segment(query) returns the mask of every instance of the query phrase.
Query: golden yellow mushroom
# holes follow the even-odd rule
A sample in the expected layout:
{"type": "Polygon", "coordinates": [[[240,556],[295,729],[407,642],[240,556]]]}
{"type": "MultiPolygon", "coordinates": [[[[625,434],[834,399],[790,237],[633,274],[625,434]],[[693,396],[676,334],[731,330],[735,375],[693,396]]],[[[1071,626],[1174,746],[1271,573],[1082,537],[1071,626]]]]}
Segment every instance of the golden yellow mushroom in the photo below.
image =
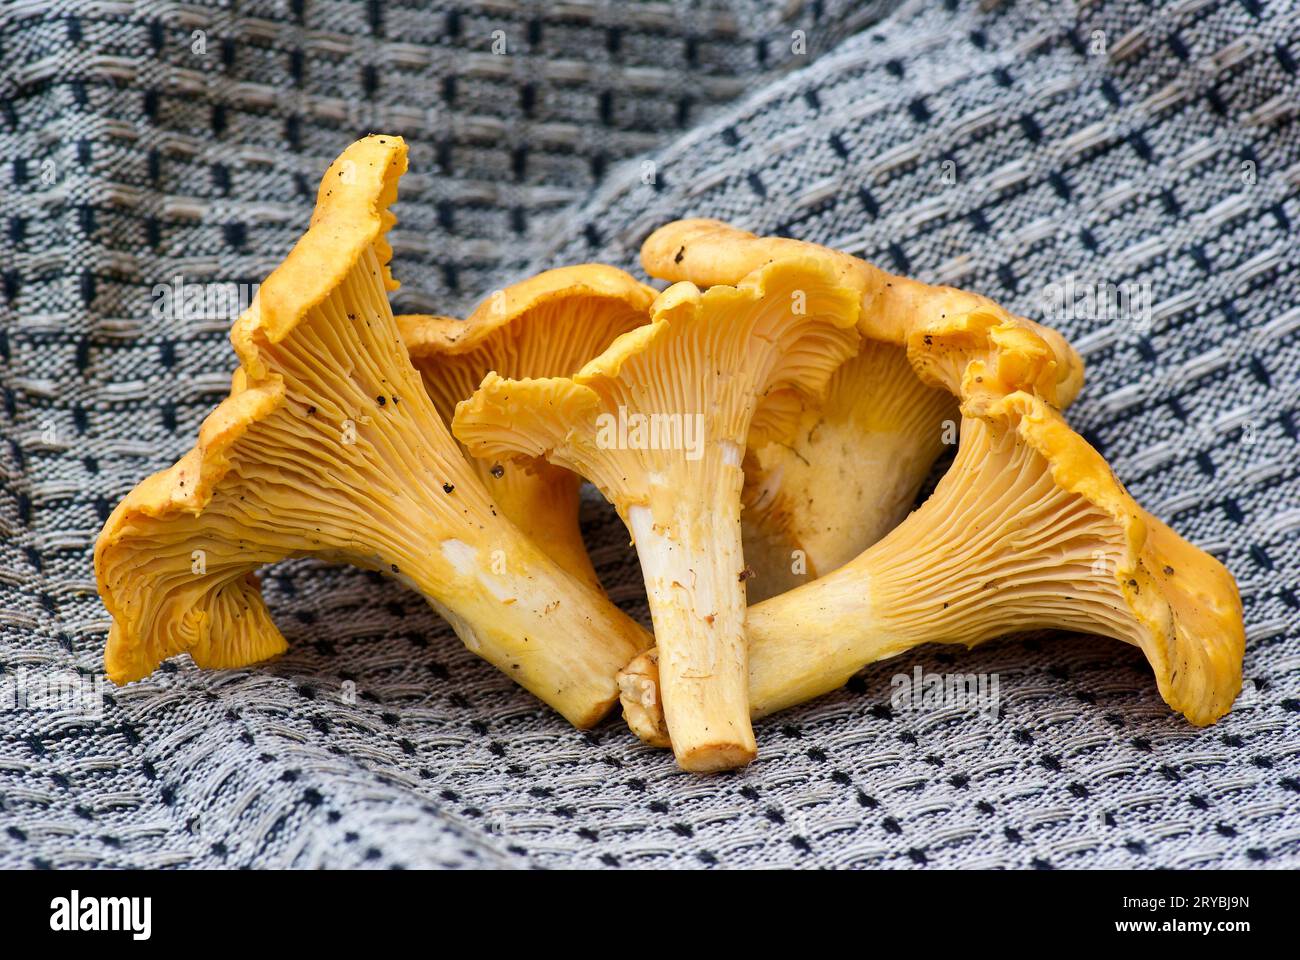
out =
{"type": "Polygon", "coordinates": [[[565,572],[502,516],[436,412],[398,334],[386,292],[394,288],[385,233],[395,220],[389,209],[406,166],[406,146],[400,138],[373,135],[353,144],[329,167],[321,184],[310,228],[262,285],[254,302],[235,324],[230,337],[241,363],[229,395],[203,423],[196,446],[172,467],[146,479],[115,508],[96,543],[95,563],[100,593],[113,620],[105,656],[107,674],[118,684],[142,678],[168,657],[187,651],[201,668],[239,667],[284,651],[286,644],[264,605],[254,570],[285,557],[311,554],[385,572],[422,592],[469,647],[580,726],[596,722],[617,699],[616,671],[649,642],[648,636],[597,592],[565,572]]]}
{"type": "Polygon", "coordinates": [[[746,458],[743,523],[746,558],[757,575],[749,587],[751,603],[774,596],[837,568],[880,538],[907,515],[930,468],[946,444],[956,443],[958,414],[954,391],[935,388],[942,378],[919,377],[909,361],[933,362],[932,351],[921,350],[925,335],[946,334],[965,322],[980,338],[990,328],[1034,333],[1049,352],[1049,360],[1014,388],[1031,389],[1062,407],[1072,401],[1082,383],[1082,362],[1059,334],[1005,311],[985,297],[889,274],[855,257],[814,244],[774,237],[760,238],[713,220],[686,220],[668,224],[651,235],[642,248],[642,264],[650,275],[672,281],[689,280],[698,284],[733,283],[759,265],[790,256],[819,257],[859,298],[858,327],[864,338],[861,352],[837,371],[823,403],[805,403],[798,428],[786,442],[752,446],[746,458]]]}
{"type": "MultiPolygon", "coordinates": [[[[1100,455],[1068,427],[1055,409],[1030,393],[978,392],[981,364],[972,364],[971,393],[963,406],[962,438],[955,462],[927,502],[887,536],[838,571],[749,609],[750,701],[756,718],[838,688],[859,668],[929,642],[975,645],[1012,632],[1051,629],[1096,634],[1134,644],[1146,654],[1164,701],[1198,726],[1212,723],[1227,712],[1240,689],[1244,639],[1240,599],[1232,576],[1217,560],[1185,541],[1135,503],[1100,455]]],[[[635,660],[621,679],[628,722],[647,742],[663,744],[668,737],[658,700],[654,652],[635,660]]]]}
{"type": "MultiPolygon", "coordinates": [[[[397,316],[398,326],[412,359],[439,414],[449,424],[459,402],[469,397],[490,371],[507,378],[569,376],[609,346],[617,336],[647,322],[656,292],[621,270],[595,263],[550,270],[492,294],[465,320],[419,315],[397,316]]],[[[600,586],[583,541],[578,521],[580,476],[537,457],[526,461],[471,459],[480,477],[505,516],[564,568],[593,586],[600,586]]]]}
{"type": "Polygon", "coordinates": [[[664,677],[663,703],[679,763],[687,770],[713,770],[745,764],[756,754],[746,693],[745,569],[740,542],[741,461],[748,436],[777,434],[791,427],[789,397],[821,392],[835,368],[856,351],[856,297],[815,260],[786,260],[757,271],[735,286],[716,286],[704,292],[686,282],[669,287],[653,304],[651,323],[624,335],[571,378],[512,381],[489,375],[475,395],[458,408],[453,430],[478,456],[536,455],[588,477],[615,506],[633,535],[646,583],[664,677]]]}

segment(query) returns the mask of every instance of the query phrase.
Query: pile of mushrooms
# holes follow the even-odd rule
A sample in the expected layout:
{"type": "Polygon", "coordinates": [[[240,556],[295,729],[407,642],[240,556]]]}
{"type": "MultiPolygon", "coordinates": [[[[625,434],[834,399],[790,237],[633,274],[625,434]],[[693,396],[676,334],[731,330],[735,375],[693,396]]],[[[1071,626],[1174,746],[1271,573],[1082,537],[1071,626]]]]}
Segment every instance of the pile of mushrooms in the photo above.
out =
{"type": "Polygon", "coordinates": [[[629,727],[647,744],[671,747],[684,770],[710,771],[744,766],[758,755],[752,720],[840,687],[861,667],[925,643],[976,644],[1013,633],[1048,629],[1110,637],[1143,650],[1165,702],[1199,726],[1225,715],[1240,689],[1244,634],[1238,589],[1227,569],[1139,507],[1101,457],[1062,418],[1083,384],[1082,360],[1060,335],[976,295],[891,275],[851,256],[801,241],[757,237],[711,220],[678,221],[655,231],[641,249],[645,273],[669,284],[662,292],[613,267],[591,264],[555,269],[493,293],[466,319],[392,314],[389,231],[407,150],[400,137],[370,136],[353,144],[325,171],[309,229],[266,280],[230,335],[239,362],[229,396],[204,421],[195,447],[172,467],[144,480],[114,509],[95,546],[97,585],[112,619],[104,663],[113,682],[137,681],[182,652],[203,668],[242,667],[282,653],[287,646],[261,597],[256,569],[286,557],[312,555],[379,571],[422,593],[469,647],[581,728],[598,723],[619,700],[629,727]],[[653,625],[653,637],[607,598],[583,544],[577,509],[583,480],[591,482],[625,521],[642,567],[653,625]],[[914,509],[919,488],[947,444],[957,455],[932,495],[914,509]]]}

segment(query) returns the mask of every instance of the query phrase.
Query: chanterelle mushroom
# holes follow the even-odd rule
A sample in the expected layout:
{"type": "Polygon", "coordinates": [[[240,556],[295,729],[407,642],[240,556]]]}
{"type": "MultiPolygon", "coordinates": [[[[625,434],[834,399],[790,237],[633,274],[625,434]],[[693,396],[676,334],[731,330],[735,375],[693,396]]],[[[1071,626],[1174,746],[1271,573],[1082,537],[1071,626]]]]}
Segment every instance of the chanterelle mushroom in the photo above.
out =
{"type": "Polygon", "coordinates": [[[399,336],[386,293],[394,288],[385,233],[395,219],[388,210],[406,166],[406,146],[399,137],[371,136],[352,144],[325,172],[309,230],[261,286],[257,297],[230,335],[240,362],[230,394],[203,423],[196,446],[171,468],[147,478],[118,505],[98,538],[95,560],[99,589],[113,620],[105,656],[107,675],[118,684],[146,676],[165,658],[187,651],[200,667],[237,667],[282,652],[286,645],[262,600],[254,569],[289,556],[313,554],[389,573],[421,591],[444,614],[467,645],[580,726],[596,722],[617,697],[616,671],[650,639],[600,594],[562,570],[499,513],[434,408],[399,336]]]}
{"type": "MultiPolygon", "coordinates": [[[[955,462],[927,502],[887,536],[838,571],[749,609],[750,700],[757,717],[838,688],[860,667],[930,641],[973,645],[1013,632],[1054,629],[1112,637],[1139,646],[1152,666],[1162,698],[1196,725],[1210,724],[1227,712],[1240,689],[1244,639],[1240,599],[1232,576],[1218,561],[1185,541],[1135,503],[1097,452],[1067,426],[1056,410],[1030,393],[972,394],[963,406],[962,438],[955,462]]],[[[637,659],[621,679],[628,722],[648,742],[662,744],[667,736],[655,696],[654,651],[637,659]]]]}
{"type": "MultiPolygon", "coordinates": [[[[857,325],[864,338],[861,352],[837,371],[822,403],[806,404],[798,427],[788,441],[751,447],[745,462],[743,530],[746,559],[757,575],[749,587],[751,604],[807,582],[844,564],[897,525],[911,509],[924,478],[944,447],[957,439],[958,404],[951,394],[918,377],[908,362],[909,346],[932,334],[949,332],[964,317],[979,317],[976,327],[1031,331],[1052,352],[1048,368],[1034,368],[1034,380],[1013,385],[1038,391],[1051,402],[1064,406],[1073,400],[1082,382],[1082,362],[1060,335],[1007,312],[985,297],[889,274],[860,259],[815,244],[775,237],[757,237],[713,220],[683,220],[655,230],[642,247],[642,265],[652,277],[700,284],[733,283],[760,264],[790,256],[812,256],[823,260],[861,299],[857,325]]],[[[913,357],[929,360],[929,352],[912,350],[913,357]]]]}
{"type": "Polygon", "coordinates": [[[653,304],[651,323],[626,334],[572,378],[511,381],[489,375],[473,398],[459,406],[453,430],[478,456],[537,455],[588,477],[615,506],[633,535],[643,571],[662,661],[664,707],[680,765],[689,770],[713,770],[745,764],[756,754],[746,694],[745,568],[740,541],[741,460],[747,437],[790,429],[789,397],[822,390],[834,369],[856,350],[856,296],[836,283],[823,264],[806,259],[783,261],[754,272],[736,286],[716,286],[704,292],[686,282],[669,287],[653,304]]]}
{"type": "MultiPolygon", "coordinates": [[[[415,315],[396,317],[409,353],[442,419],[450,424],[457,404],[470,396],[490,371],[507,378],[569,376],[609,346],[617,336],[647,322],[656,292],[620,270],[595,263],[549,270],[492,294],[465,320],[415,315]]],[[[526,461],[472,459],[480,477],[504,514],[565,569],[596,587],[600,585],[582,538],[578,521],[580,477],[539,457],[526,461]]]]}

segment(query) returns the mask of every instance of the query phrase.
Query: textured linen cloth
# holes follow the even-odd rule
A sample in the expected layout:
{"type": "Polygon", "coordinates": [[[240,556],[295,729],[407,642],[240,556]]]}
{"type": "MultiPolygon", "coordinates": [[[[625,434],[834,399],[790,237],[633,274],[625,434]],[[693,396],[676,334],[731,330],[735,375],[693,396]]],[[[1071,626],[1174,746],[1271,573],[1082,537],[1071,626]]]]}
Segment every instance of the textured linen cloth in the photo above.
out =
{"type": "MultiPolygon", "coordinates": [[[[412,147],[394,234],[397,309],[462,313],[493,290],[546,266],[597,259],[634,269],[640,240],[663,221],[700,215],[840,247],[894,270],[979,291],[1067,333],[1088,362],[1088,385],[1068,415],[1145,506],[1226,562],[1241,584],[1248,634],[1243,698],[1219,725],[1196,730],[1167,708],[1139,651],[1109,639],[1053,635],[991,643],[973,651],[927,647],[867,669],[844,690],[757,724],[761,758],[744,772],[706,778],[679,773],[668,753],[638,745],[617,718],[580,733],[464,648],[418,596],[359,570],[294,560],[264,572],[265,596],[292,649],[277,661],[238,671],[200,672],[182,657],[139,684],[102,690],[102,715],[0,703],[0,866],[486,866],[1271,867],[1300,865],[1300,597],[1300,278],[1296,240],[1300,222],[1300,9],[1282,0],[1061,3],[675,3],[115,2],[13,2],[0,11],[0,434],[0,691],[54,676],[99,677],[108,621],[91,572],[92,541],[111,507],[142,477],[175,461],[229,384],[228,320],[156,320],[150,311],[155,284],[261,281],[305,228],[319,175],[348,142],[370,131],[404,135],[412,147]],[[924,672],[998,674],[1001,714],[890,709],[891,676],[924,672]],[[1149,319],[1043,316],[1046,284],[1135,284],[1149,299],[1149,319]]],[[[590,495],[583,509],[594,560],[616,601],[646,621],[639,571],[618,518],[590,495]]]]}

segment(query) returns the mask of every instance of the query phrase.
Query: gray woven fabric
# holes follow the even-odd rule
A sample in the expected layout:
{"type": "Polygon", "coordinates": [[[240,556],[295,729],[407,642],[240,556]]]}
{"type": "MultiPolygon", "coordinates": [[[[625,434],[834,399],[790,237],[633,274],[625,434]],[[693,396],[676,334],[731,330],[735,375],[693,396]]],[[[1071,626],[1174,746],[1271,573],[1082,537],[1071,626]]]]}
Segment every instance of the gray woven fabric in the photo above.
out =
{"type": "MultiPolygon", "coordinates": [[[[966,286],[1037,318],[1048,282],[1137,283],[1151,295],[1151,324],[1052,317],[1086,356],[1089,384],[1069,415],[1144,505],[1227,563],[1240,582],[1247,618],[1246,693],[1227,719],[1200,731],[1167,710],[1139,653],[1111,640],[1055,636],[990,644],[971,652],[927,648],[866,670],[845,690],[758,724],[761,758],[745,772],[705,779],[677,772],[668,754],[639,746],[617,719],[580,734],[464,649],[417,597],[376,576],[299,560],[266,572],[265,595],[293,649],[276,663],[212,674],[179,660],[138,685],[103,691],[102,717],[0,703],[0,866],[920,866],[1192,867],[1300,865],[1300,598],[1300,411],[1298,8],[1277,0],[1067,4],[907,3],[506,4],[58,2],[9,4],[0,15],[1,218],[0,681],[10,686],[52,676],[97,677],[108,620],[94,592],[90,545],[108,510],[140,477],[175,460],[226,387],[233,362],[221,321],[154,322],[148,308],[155,283],[260,280],[303,230],[319,172],[353,137],[373,130],[405,135],[412,147],[393,237],[400,309],[456,312],[533,269],[595,258],[633,268],[641,239],[675,216],[707,216],[838,246],[898,271],[966,286]],[[890,678],[914,669],[1000,675],[1001,716],[890,710],[890,678]],[[506,54],[491,53],[492,31],[504,31],[506,54]]],[[[583,512],[596,564],[616,601],[645,619],[638,571],[616,516],[592,498],[583,512]]]]}

